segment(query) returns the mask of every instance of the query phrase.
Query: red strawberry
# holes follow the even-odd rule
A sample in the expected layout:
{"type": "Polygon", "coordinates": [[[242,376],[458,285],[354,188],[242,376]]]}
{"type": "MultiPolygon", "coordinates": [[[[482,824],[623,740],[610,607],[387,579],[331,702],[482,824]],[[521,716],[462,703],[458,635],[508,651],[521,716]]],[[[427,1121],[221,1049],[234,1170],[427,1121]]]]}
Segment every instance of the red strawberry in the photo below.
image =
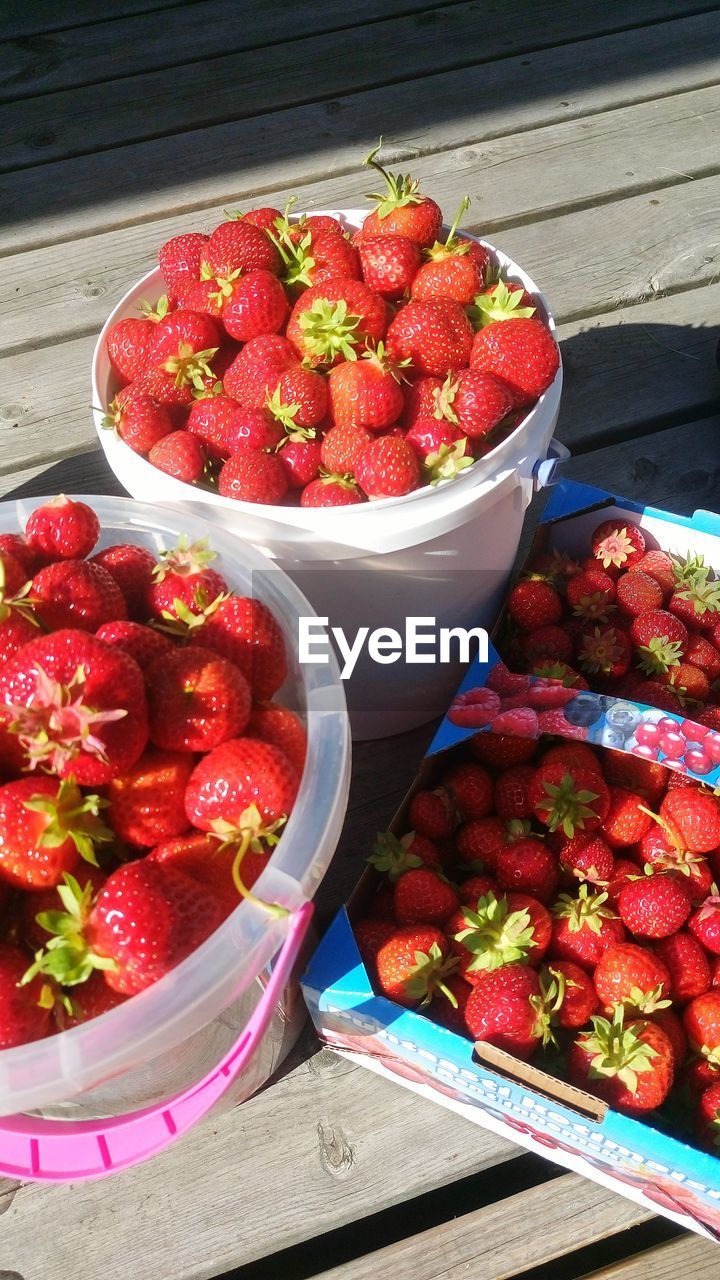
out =
{"type": "Polygon", "coordinates": [[[545,905],[549,905],[557,892],[558,876],[557,859],[541,841],[533,838],[518,838],[500,852],[497,862],[497,876],[499,888],[505,892],[514,891],[527,894],[536,898],[545,905]]]}
{"type": "Polygon", "coordinates": [[[600,562],[605,570],[627,570],[636,568],[645,553],[645,538],[639,527],[630,522],[619,519],[609,519],[597,526],[591,537],[591,545],[594,557],[600,562]]]}
{"type": "Polygon", "coordinates": [[[0,622],[0,660],[5,660],[12,657],[30,641],[38,636],[38,624],[34,622],[31,615],[21,612],[16,609],[10,609],[4,621],[0,622]]]}
{"type": "Polygon", "coordinates": [[[569,961],[556,960],[545,966],[540,974],[540,981],[545,1007],[549,1015],[551,1024],[556,1024],[565,1029],[574,1029],[584,1026],[596,1012],[600,1005],[590,976],[579,966],[569,961]]]}
{"type": "Polygon", "coordinates": [[[562,616],[562,604],[556,591],[548,583],[535,580],[524,580],[515,584],[507,598],[506,607],[513,621],[524,631],[531,631],[541,626],[553,625],[559,622],[562,616]]]}
{"type": "Polygon", "coordinates": [[[289,305],[282,285],[274,274],[266,270],[254,270],[232,282],[228,296],[224,297],[221,309],[222,322],[226,330],[235,341],[246,342],[263,335],[278,333],[284,326],[289,314],[289,305]]]}
{"type": "Polygon", "coordinates": [[[482,686],[461,692],[453,700],[448,715],[450,722],[464,728],[475,728],[487,725],[493,721],[500,708],[500,697],[495,691],[482,686]]]}
{"type": "Polygon", "coordinates": [[[142,670],[146,671],[157,658],[173,652],[173,645],[169,638],[157,630],[132,621],[118,621],[103,624],[96,633],[97,638],[114,647],[123,651],[133,658],[142,670]]]}
{"type": "Polygon", "coordinates": [[[247,222],[264,230],[272,230],[275,222],[282,217],[282,213],[277,209],[273,207],[264,206],[247,211],[242,217],[236,214],[237,219],[242,221],[247,222]]]}
{"type": "MultiPolygon", "coordinates": [[[[156,338],[156,323],[167,311],[167,298],[165,298],[163,313],[152,316],[146,314],[143,318],[131,317],[123,318],[112,326],[106,338],[106,344],[109,360],[114,373],[123,384],[131,383],[141,374],[147,365],[148,355],[156,338]]],[[[158,304],[158,313],[163,302],[162,298],[158,304]]]]}
{"type": "Polygon", "coordinates": [[[709,953],[720,956],[720,896],[712,895],[692,913],[688,921],[688,929],[709,953]]]}
{"type": "Polygon", "coordinates": [[[593,971],[607,948],[625,939],[625,928],[609,905],[607,893],[591,893],[586,885],[581,885],[576,898],[562,894],[553,910],[553,922],[551,952],[553,958],[570,960],[593,971]]]}
{"type": "Polygon", "coordinates": [[[456,765],[443,776],[443,785],[449,792],[461,817],[465,819],[476,819],[486,817],[493,809],[493,781],[485,769],[478,764],[468,762],[456,765]]]}
{"type": "Polygon", "coordinates": [[[688,701],[703,703],[710,693],[710,683],[704,672],[689,662],[683,662],[673,666],[663,675],[658,676],[659,681],[676,691],[681,705],[686,705],[688,701]]]}
{"type": "Polygon", "coordinates": [[[412,428],[419,419],[431,418],[436,417],[437,395],[444,385],[440,377],[419,377],[404,387],[404,407],[401,419],[402,425],[407,429],[412,428]]]}
{"type": "Polygon", "coordinates": [[[436,240],[424,253],[425,262],[418,270],[412,282],[411,298],[423,301],[436,297],[451,298],[463,305],[469,305],[485,284],[485,270],[489,262],[489,253],[483,246],[456,235],[456,230],[470,203],[469,197],[464,197],[448,234],[443,241],[436,240]]]}
{"type": "MultiPolygon", "coordinates": [[[[417,419],[407,432],[406,439],[416,453],[421,463],[428,463],[432,468],[434,455],[440,454],[443,460],[450,456],[455,445],[462,441],[465,446],[467,442],[461,431],[450,422],[445,420],[441,421],[433,417],[423,417],[417,419]]],[[[471,465],[472,459],[468,456],[467,466],[471,465]]],[[[463,459],[467,450],[463,449],[463,459]]]]}
{"type": "Polygon", "coordinates": [[[333,419],[336,425],[362,427],[376,431],[383,430],[396,422],[403,408],[403,396],[400,384],[400,370],[388,360],[381,343],[377,350],[365,352],[360,360],[347,360],[334,366],[328,377],[329,396],[333,419]]]}
{"type": "Polygon", "coordinates": [[[620,787],[610,787],[610,806],[603,824],[603,833],[609,845],[613,848],[623,848],[637,843],[652,826],[652,818],[646,811],[645,798],[636,792],[620,787]]]}
{"type": "Polygon", "coordinates": [[[132,617],[145,619],[146,615],[146,596],[152,582],[153,572],[156,566],[155,557],[145,548],[137,544],[128,543],[114,545],[101,550],[92,558],[92,562],[99,565],[110,574],[121,590],[126,602],[128,612],[132,617]]]}
{"type": "Polygon", "coordinates": [[[208,752],[228,739],[241,736],[250,717],[251,697],[249,682],[235,665],[211,650],[191,646],[161,655],[148,670],[148,698],[151,742],[157,747],[167,751],[208,752]]]}
{"type": "Polygon", "coordinates": [[[663,1103],[672,1085],[674,1073],[674,1055],[671,1041],[661,1027],[651,1022],[632,1020],[625,1022],[623,1008],[619,1006],[612,1021],[598,1017],[592,1019],[592,1031],[583,1032],[571,1047],[568,1062],[571,1083],[607,1101],[614,1109],[631,1114],[655,1109],[663,1103]]]}
{"type": "Polygon", "coordinates": [[[410,827],[420,834],[433,840],[442,840],[451,836],[457,824],[457,814],[449,794],[444,788],[433,791],[423,789],[416,792],[410,802],[408,810],[408,819],[410,827]]]}
{"type": "MultiPolygon", "coordinates": [[[[225,917],[237,907],[241,898],[233,878],[233,866],[237,850],[233,843],[224,845],[216,837],[195,831],[189,831],[183,835],[163,842],[155,847],[147,856],[150,861],[168,865],[187,876],[205,889],[220,905],[225,917]]],[[[267,864],[269,854],[248,850],[242,860],[243,882],[247,888],[252,888],[267,864]]]]}
{"type": "Polygon", "coordinates": [[[652,609],[640,616],[634,618],[631,627],[631,639],[637,650],[641,669],[651,677],[667,672],[676,663],[682,659],[689,643],[689,637],[687,629],[682,622],[666,610],[658,608],[652,609]]]}
{"type": "Polygon", "coordinates": [[[328,381],[324,374],[298,364],[292,366],[280,373],[276,389],[267,397],[266,406],[271,413],[278,416],[287,431],[300,427],[317,427],[326,417],[329,402],[328,381]]]}
{"type": "Polygon", "coordinates": [[[470,739],[468,745],[473,756],[485,764],[499,768],[504,768],[529,761],[535,755],[536,741],[492,732],[479,734],[470,739]]]}
{"type": "Polygon", "coordinates": [[[225,462],[220,473],[218,485],[221,496],[232,498],[239,501],[267,504],[276,504],[282,501],[288,489],[288,478],[279,457],[254,449],[243,448],[225,462]]]}
{"type": "Polygon", "coordinates": [[[599,567],[582,570],[568,580],[566,591],[566,597],[574,615],[583,619],[606,623],[612,611],[616,593],[615,583],[612,578],[599,567]]]}
{"type": "Polygon", "coordinates": [[[395,929],[393,933],[376,953],[375,958],[378,984],[381,992],[396,1003],[411,1007],[428,1004],[433,994],[445,984],[445,979],[452,971],[452,966],[448,964],[448,944],[443,934],[436,927],[425,925],[411,925],[395,929]]]}
{"type": "Polygon", "coordinates": [[[314,439],[296,439],[291,435],[282,445],[278,456],[284,471],[289,489],[304,489],[319,476],[321,461],[320,442],[314,439]]]}
{"type": "Polygon", "coordinates": [[[282,630],[272,613],[261,601],[232,594],[207,614],[200,626],[191,630],[190,642],[220,654],[236,665],[249,682],[255,699],[264,700],[271,698],[284,683],[288,672],[286,649],[282,630]]]}
{"type": "Polygon", "coordinates": [[[494,796],[495,811],[501,819],[524,819],[532,816],[532,807],[529,801],[528,792],[529,786],[535,774],[535,768],[529,765],[518,765],[510,768],[503,772],[495,783],[494,796]]]}
{"type": "Polygon", "coordinates": [[[560,362],[557,344],[546,326],[536,317],[509,320],[483,328],[475,336],[470,357],[471,368],[494,375],[512,391],[516,406],[530,405],[545,392],[555,378],[560,362]]]}
{"type": "Polygon", "coordinates": [[[691,631],[713,631],[718,621],[718,611],[720,611],[720,582],[707,579],[707,570],[703,570],[676,589],[670,599],[668,606],[669,611],[680,619],[691,631]]]}
{"type": "Polygon", "coordinates": [[[703,1091],[698,1105],[697,1120],[697,1126],[700,1138],[704,1146],[715,1154],[720,1146],[720,1079],[710,1085],[703,1091]]]}
{"type": "Polygon", "coordinates": [[[110,840],[112,836],[100,819],[102,804],[98,796],[84,796],[73,781],[61,781],[41,775],[17,779],[0,787],[0,879],[22,889],[41,889],[59,884],[65,872],[74,871],[82,856],[90,862],[95,862],[95,845],[110,840]]]}
{"type": "Polygon", "coordinates": [[[606,780],[612,785],[643,793],[650,803],[655,801],[664,793],[667,777],[667,771],[663,766],[652,761],[644,760],[623,752],[611,750],[603,752],[603,763],[606,780]]]}
{"type": "Polygon", "coordinates": [[[236,738],[223,743],[205,756],[195,767],[185,793],[185,810],[189,823],[199,829],[227,835],[230,829],[242,835],[251,834],[253,840],[272,836],[277,825],[285,820],[293,807],[299,784],[298,774],[282,751],[273,745],[256,739],[236,738]]]}
{"type": "Polygon", "coordinates": [[[127,618],[127,608],[124,596],[112,575],[98,563],[80,560],[61,560],[47,566],[36,575],[32,584],[32,597],[35,602],[34,609],[42,624],[53,630],[70,627],[94,632],[102,623],[127,618]]]}
{"type": "Polygon", "coordinates": [[[377,955],[382,947],[397,931],[397,927],[394,921],[368,917],[354,922],[353,927],[354,937],[363,962],[373,978],[377,980],[377,955]]]}
{"type": "Polygon", "coordinates": [[[499,734],[511,734],[536,740],[540,731],[537,713],[531,707],[520,707],[505,711],[494,717],[491,726],[491,732],[499,734]]]}
{"type": "MultiPolygon", "coordinates": [[[[216,322],[209,315],[183,308],[170,313],[156,325],[155,340],[148,353],[146,368],[165,367],[167,363],[179,358],[187,358],[198,355],[202,352],[214,354],[221,342],[220,331],[216,322]]],[[[176,373],[177,369],[167,369],[169,373],[176,373]]]]}
{"type": "Polygon", "coordinates": [[[24,580],[29,580],[46,562],[44,557],[38,555],[26,542],[23,536],[19,534],[0,534],[0,558],[3,562],[9,557],[18,563],[21,569],[24,580]]]}
{"type": "Polygon", "coordinates": [[[198,233],[186,233],[172,238],[162,245],[158,253],[158,260],[165,284],[172,293],[177,293],[187,284],[200,278],[201,266],[207,255],[208,236],[198,233]]]}
{"type": "Polygon", "coordinates": [[[361,274],[359,255],[339,224],[332,220],[332,226],[327,229],[320,227],[316,230],[308,226],[308,220],[293,224],[281,219],[271,236],[282,260],[281,278],[292,294],[297,294],[300,289],[340,277],[359,279],[361,274]]]}
{"type": "Polygon", "coordinates": [[[595,831],[588,834],[578,834],[569,840],[564,840],[559,851],[559,859],[562,870],[580,880],[597,885],[607,884],[613,878],[615,862],[612,850],[599,831],[595,831]]]}
{"type": "Polygon", "coordinates": [[[541,765],[561,764],[569,769],[578,768],[591,771],[598,775],[602,778],[602,771],[599,760],[590,746],[584,744],[561,742],[548,747],[543,753],[540,761],[541,765]]]}
{"type": "Polygon", "coordinates": [[[541,996],[540,983],[536,972],[526,966],[511,964],[485,974],[474,988],[466,1005],[465,1017],[468,1028],[474,1041],[487,1042],[523,1060],[530,1057],[543,1037],[544,1023],[537,1006],[541,996]]]}
{"type": "Polygon", "coordinates": [[[491,375],[472,369],[461,369],[457,374],[449,374],[436,398],[436,413],[443,416],[464,434],[472,439],[480,439],[488,434],[510,413],[514,406],[513,396],[502,383],[491,375]]]}
{"type": "Polygon", "coordinates": [[[468,363],[472,342],[472,328],[461,306],[450,299],[434,298],[426,302],[411,301],[400,310],[389,326],[387,337],[388,350],[396,361],[409,360],[417,373],[442,378],[453,370],[463,369],[468,363]]]}
{"type": "Polygon", "coordinates": [[[470,877],[459,888],[460,903],[471,907],[475,909],[481,900],[491,893],[497,894],[498,890],[497,883],[492,876],[479,874],[470,877]]]}
{"type": "Polygon", "coordinates": [[[351,359],[371,343],[376,343],[384,338],[387,322],[385,302],[359,281],[344,276],[308,288],[296,302],[287,325],[287,337],[297,353],[311,365],[334,364],[344,359],[351,359]]]}
{"type": "Polygon", "coordinates": [[[379,234],[375,236],[363,233],[357,247],[360,259],[363,280],[372,291],[389,300],[399,300],[409,289],[422,260],[419,246],[405,235],[379,234]]]}
{"type": "Polygon", "coordinates": [[[187,422],[187,429],[198,438],[208,456],[217,459],[224,459],[233,451],[231,443],[235,438],[236,423],[243,412],[235,401],[225,394],[196,400],[191,407],[187,422]]]}
{"type": "Polygon", "coordinates": [[[182,535],[175,547],[161,553],[160,560],[153,568],[151,581],[146,592],[146,607],[153,618],[159,619],[179,616],[182,611],[180,604],[199,612],[226,592],[227,584],[224,578],[210,566],[216,558],[216,553],[210,550],[206,538],[190,543],[186,536],[182,535]]]}
{"type": "Polygon", "coordinates": [[[495,868],[500,851],[505,847],[508,838],[505,823],[498,817],[486,817],[467,821],[457,832],[455,851],[463,862],[470,864],[481,863],[484,867],[495,868]]]}
{"type": "Polygon", "coordinates": [[[685,1003],[709,990],[711,978],[710,964],[701,946],[692,934],[682,931],[656,942],[655,951],[669,971],[669,994],[674,1002],[685,1003]]]}
{"type": "Polygon", "coordinates": [[[691,901],[687,891],[677,878],[666,874],[656,873],[627,883],[622,889],[618,897],[618,913],[629,931],[637,936],[649,938],[663,938],[675,933],[683,926],[691,911],[691,901]]]}
{"type": "Polygon", "coordinates": [[[573,662],[574,648],[573,638],[561,627],[553,624],[549,624],[535,628],[521,639],[522,651],[529,670],[532,674],[561,679],[568,687],[579,688],[587,688],[587,681],[569,666],[573,662]],[[572,679],[565,679],[571,675],[572,679]]]}
{"type": "Polygon", "coordinates": [[[364,498],[354,482],[341,475],[331,474],[312,481],[306,486],[301,495],[301,506],[321,508],[353,505],[363,502],[364,498]]]}
{"type": "Polygon", "coordinates": [[[667,553],[660,550],[651,550],[645,552],[641,559],[636,563],[635,567],[656,580],[662,588],[664,600],[671,595],[675,585],[674,567],[672,559],[667,553]]]}
{"type": "Polygon", "coordinates": [[[0,943],[0,1049],[7,1049],[41,1039],[51,1032],[51,1015],[54,999],[51,991],[46,994],[42,979],[36,975],[31,981],[22,982],[28,967],[28,957],[19,949],[6,943],[0,943]]]}
{"type": "Polygon", "coordinates": [[[649,1014],[669,1004],[671,979],[669,972],[660,958],[649,950],[632,943],[621,943],[607,949],[599,961],[594,973],[594,984],[600,1002],[608,1012],[617,1004],[623,1004],[627,1011],[649,1014]]]}
{"type": "Polygon", "coordinates": [[[193,484],[202,477],[205,467],[206,458],[202,445],[196,436],[185,430],[179,430],[164,436],[153,445],[148,455],[148,459],[151,464],[170,476],[187,484],[193,484]]]}
{"type": "Polygon", "coordinates": [[[244,273],[262,270],[278,275],[281,269],[281,260],[277,249],[267,235],[246,218],[230,220],[220,224],[211,235],[204,252],[204,259],[213,274],[219,278],[225,278],[237,271],[244,273]]]}
{"type": "Polygon", "coordinates": [[[694,786],[687,788],[674,788],[666,794],[660,807],[660,815],[677,833],[684,847],[695,853],[706,853],[720,846],[720,805],[714,795],[694,786]]]}
{"type": "Polygon", "coordinates": [[[111,780],[107,792],[109,802],[108,819],[119,838],[132,845],[151,847],[163,841],[182,834],[188,826],[183,807],[185,790],[194,766],[192,756],[178,752],[148,750],[129,771],[111,780]]]}
{"type": "Polygon", "coordinates": [[[148,394],[137,390],[132,386],[126,390],[132,393],[126,396],[121,393],[112,401],[103,420],[103,426],[107,429],[114,429],[121,440],[137,453],[147,455],[157,442],[173,431],[173,420],[169,409],[156,401],[148,394]]]}
{"type": "Polygon", "coordinates": [[[582,670],[591,675],[599,675],[607,679],[617,679],[628,671],[632,658],[632,645],[626,632],[617,627],[596,627],[583,633],[578,646],[577,661],[582,670]]]}
{"type": "Polygon", "coordinates": [[[394,905],[395,917],[399,924],[404,925],[420,923],[440,925],[458,908],[458,896],[446,880],[430,867],[410,868],[401,875],[396,884],[394,894],[394,905]]]}
{"type": "Polygon", "coordinates": [[[30,642],[0,670],[0,754],[18,767],[22,761],[26,767],[46,766],[63,777],[74,777],[81,786],[101,785],[132,766],[140,756],[147,740],[147,713],[144,682],[139,666],[127,655],[80,630],[62,630],[30,642]]]}
{"type": "Polygon", "coordinates": [[[529,799],[536,817],[552,831],[560,829],[570,840],[578,829],[587,832],[601,826],[609,810],[610,802],[609,790],[599,775],[591,770],[580,767],[543,763],[537,770],[529,789],[529,799]]]}
{"type": "Polygon", "coordinates": [[[686,1007],[683,1014],[684,1028],[694,1052],[702,1057],[716,1071],[720,1066],[720,992],[710,991],[694,998],[686,1007]]]}
{"type": "Polygon", "coordinates": [[[420,470],[417,458],[410,445],[403,439],[385,435],[373,441],[362,450],[355,464],[355,476],[362,490],[371,498],[399,497],[417,488],[420,482],[420,470]]]}
{"type": "Polygon", "coordinates": [[[391,174],[376,160],[382,144],[382,138],[379,145],[370,152],[364,163],[375,169],[385,181],[387,191],[379,194],[373,193],[372,198],[378,201],[377,208],[364,219],[362,231],[363,242],[367,236],[387,235],[402,235],[424,248],[434,243],[442,225],[442,213],[436,202],[419,193],[418,182],[409,175],[391,174]]]}
{"type": "Polygon", "coordinates": [[[48,559],[82,559],[90,554],[99,536],[100,523],[94,511],[87,504],[69,499],[63,494],[38,506],[31,514],[26,524],[25,535],[28,544],[32,549],[48,559]]]}
{"type": "Polygon", "coordinates": [[[659,610],[663,602],[663,594],[662,589],[655,579],[639,570],[635,569],[621,575],[617,582],[617,599],[619,607],[624,613],[633,617],[638,617],[652,610],[659,610]]]}
{"type": "Polygon", "coordinates": [[[254,703],[245,733],[246,737],[257,737],[282,749],[301,777],[304,768],[307,749],[307,732],[297,713],[282,705],[268,701],[254,703]]]}
{"type": "Polygon", "coordinates": [[[227,443],[227,456],[242,453],[249,449],[254,451],[261,450],[272,451],[286,438],[282,423],[266,409],[256,409],[243,406],[236,406],[228,432],[227,443]]]}
{"type": "Polygon", "coordinates": [[[294,348],[286,338],[277,334],[268,334],[256,338],[245,344],[227,369],[223,378],[223,393],[249,408],[264,408],[268,394],[272,394],[277,390],[283,373],[299,364],[298,356],[294,348]]]}
{"type": "Polygon", "coordinates": [[[630,879],[637,877],[638,873],[638,864],[625,858],[616,858],[614,865],[612,877],[606,887],[608,903],[616,911],[620,891],[630,879]]]}
{"type": "Polygon", "coordinates": [[[716,682],[720,676],[720,653],[715,645],[703,636],[693,633],[689,640],[685,655],[687,662],[692,664],[703,672],[710,683],[716,682]]]}
{"type": "Polygon", "coordinates": [[[373,439],[371,432],[360,426],[349,424],[344,426],[334,425],[325,435],[321,443],[321,462],[329,473],[342,476],[353,472],[358,459],[364,449],[373,439]]]}

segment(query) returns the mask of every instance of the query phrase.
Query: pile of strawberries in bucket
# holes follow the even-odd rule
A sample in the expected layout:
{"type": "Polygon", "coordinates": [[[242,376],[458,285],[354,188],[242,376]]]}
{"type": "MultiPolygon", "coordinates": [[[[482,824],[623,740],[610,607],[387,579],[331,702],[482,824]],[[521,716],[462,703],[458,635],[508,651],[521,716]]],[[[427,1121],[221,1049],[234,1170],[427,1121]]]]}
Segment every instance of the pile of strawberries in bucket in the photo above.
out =
{"type": "Polygon", "coordinates": [[[649,759],[543,736],[539,742],[489,732],[472,737],[463,753],[453,752],[434,787],[415,791],[406,812],[406,835],[382,834],[371,860],[381,877],[364,917],[353,925],[357,943],[377,991],[478,1043],[486,1042],[543,1068],[630,1114],[657,1113],[656,1122],[714,1149],[720,1144],[720,862],[720,801],[713,791],[649,759]]]}
{"type": "Polygon", "coordinates": [[[107,348],[118,388],[104,421],[129,447],[174,478],[244,502],[333,507],[404,495],[420,487],[453,478],[486,454],[522,421],[557,375],[559,351],[536,300],[517,282],[502,279],[491,250],[456,230],[468,199],[446,235],[439,204],[421,193],[413,177],[386,173],[377,160],[377,148],[365,161],[381,173],[387,187],[353,236],[335,216],[304,215],[295,220],[276,208],[255,208],[220,224],[208,235],[193,231],[176,236],[160,247],[158,258],[167,293],[142,316],[120,319],[108,333],[107,348]]]}
{"type": "MultiPolygon", "coordinates": [[[[0,772],[0,1049],[32,1041],[98,1015],[159,980],[207,938],[253,888],[296,800],[305,759],[306,730],[294,711],[275,700],[288,671],[284,634],[267,606],[230,590],[208,546],[184,541],[158,557],[132,540],[94,551],[101,528],[95,512],[86,504],[59,496],[34,510],[23,532],[0,535],[0,772]]],[[[264,903],[270,913],[284,909],[264,903]]]]}

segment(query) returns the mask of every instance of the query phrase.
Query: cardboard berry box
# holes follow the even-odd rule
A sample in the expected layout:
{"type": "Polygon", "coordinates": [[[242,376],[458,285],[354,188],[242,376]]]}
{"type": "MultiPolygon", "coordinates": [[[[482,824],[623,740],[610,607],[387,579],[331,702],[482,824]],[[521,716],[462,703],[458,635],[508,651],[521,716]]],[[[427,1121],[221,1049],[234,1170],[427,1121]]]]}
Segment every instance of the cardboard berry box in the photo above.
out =
{"type": "MultiPolygon", "coordinates": [[[[408,1009],[376,993],[353,936],[353,921],[362,917],[378,884],[377,872],[369,869],[321,942],[301,983],[319,1037],[337,1052],[507,1138],[601,1184],[711,1239],[720,1240],[720,1159],[645,1120],[618,1113],[596,1097],[488,1044],[476,1043],[432,1021],[419,1010],[408,1009]]],[[[660,728],[688,743],[710,741],[713,768],[695,772],[674,744],[670,756],[660,750],[653,759],[711,785],[720,783],[720,736],[681,715],[606,695],[561,689],[553,682],[528,677],[523,695],[503,700],[493,686],[504,667],[491,644],[486,661],[472,664],[390,829],[399,836],[409,828],[405,814],[417,789],[430,787],[467,739],[494,726],[498,732],[535,736],[546,732],[648,758],[635,734],[639,724],[665,722],[660,728]]],[[[532,554],[551,544],[569,552],[598,523],[598,511],[623,512],[643,527],[661,548],[704,554],[708,563],[720,566],[720,518],[703,512],[686,521],[660,511],[639,508],[598,490],[563,483],[552,494],[532,554]]]]}

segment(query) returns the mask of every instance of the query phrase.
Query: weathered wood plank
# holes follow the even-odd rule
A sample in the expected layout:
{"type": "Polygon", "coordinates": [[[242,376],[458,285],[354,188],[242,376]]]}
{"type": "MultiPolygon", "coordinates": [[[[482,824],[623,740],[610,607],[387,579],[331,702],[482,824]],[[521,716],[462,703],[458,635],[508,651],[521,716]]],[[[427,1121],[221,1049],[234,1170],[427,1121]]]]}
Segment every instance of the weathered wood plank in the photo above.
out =
{"type": "MultiPolygon", "coordinates": [[[[325,16],[325,25],[343,28],[324,34],[321,16],[312,12],[303,36],[283,44],[281,56],[275,42],[257,49],[254,17],[274,23],[265,35],[282,30],[282,15],[258,5],[211,5],[212,20],[202,21],[208,5],[201,3],[173,18],[172,62],[181,63],[183,33],[193,42],[186,52],[193,60],[166,71],[167,39],[158,40],[157,57],[163,69],[130,76],[122,72],[123,54],[137,60],[139,51],[147,59],[153,41],[138,44],[121,37],[120,69],[116,68],[117,49],[107,48],[114,23],[67,35],[71,48],[54,69],[68,87],[32,98],[35,61],[28,69],[29,80],[17,85],[18,98],[0,106],[0,171],[62,159],[180,131],[239,119],[324,98],[477,63],[552,42],[561,31],[576,36],[608,30],[623,15],[619,25],[634,25],[638,15],[617,0],[594,10],[581,1],[546,11],[531,5],[521,25],[498,20],[506,7],[498,0],[481,5],[473,0],[391,19],[388,12],[361,11],[365,25],[359,26],[336,5],[325,16]],[[210,65],[198,57],[209,37],[219,44],[210,65]],[[282,77],[273,74],[282,56],[282,77]],[[79,82],[71,75],[77,58],[79,82]],[[97,76],[107,60],[111,68],[97,76]],[[372,58],[362,56],[371,47],[372,58]]],[[[678,17],[671,4],[650,6],[664,17],[678,17]]],[[[40,82],[45,90],[51,56],[41,63],[40,82]]],[[[147,25],[147,19],[139,19],[128,26],[147,25]]],[[[63,35],[48,38],[60,45],[63,35]]],[[[150,19],[154,29],[163,25],[150,19]]]]}
{"type": "Polygon", "coordinates": [[[711,13],[437,75],[253,118],[30,169],[0,178],[0,206],[3,210],[0,250],[5,251],[71,238],[162,215],[168,208],[207,209],[227,200],[244,200],[281,186],[288,190],[300,183],[356,171],[358,158],[384,130],[396,155],[406,158],[486,140],[712,84],[717,77],[717,66],[708,59],[708,50],[720,35],[720,13],[711,13]]]}
{"type": "Polygon", "coordinates": [[[466,1280],[469,1275],[482,1274],[483,1280],[505,1280],[538,1265],[548,1263],[572,1251],[581,1242],[585,1245],[650,1219],[651,1212],[573,1174],[554,1180],[550,1189],[542,1185],[534,1187],[342,1265],[321,1272],[315,1280],[367,1280],[371,1276],[393,1276],[394,1280],[466,1280]],[[548,1214],[549,1201],[562,1205],[562,1213],[548,1214]]]}
{"type": "MultiPolygon", "coordinates": [[[[2,40],[7,41],[53,31],[62,31],[86,24],[97,23],[99,17],[97,0],[65,0],[60,6],[56,0],[33,0],[32,5],[6,5],[2,18],[2,40]]],[[[148,13],[177,6],[178,0],[115,0],[111,5],[107,3],[102,7],[108,18],[118,19],[139,13],[148,13]]]]}
{"type": "MultiPolygon", "coordinates": [[[[506,138],[481,146],[435,153],[414,163],[413,170],[429,191],[440,194],[448,219],[466,191],[474,197],[467,224],[503,243],[513,222],[526,224],[569,204],[581,207],[683,181],[676,172],[699,174],[715,163],[717,123],[720,119],[720,90],[704,89],[506,138]]],[[[132,282],[154,265],[156,249],[164,240],[184,229],[210,229],[225,214],[218,209],[178,214],[93,235],[61,247],[52,245],[7,257],[0,275],[0,348],[44,344],[65,336],[100,328],[111,306],[132,282]]],[[[359,164],[354,174],[306,185],[298,189],[299,207],[366,206],[367,173],[359,164]]],[[[560,244],[559,260],[569,258],[570,278],[565,297],[560,298],[543,260],[536,274],[559,313],[584,301],[574,286],[575,259],[567,250],[567,231],[553,220],[541,234],[560,244]]],[[[284,206],[289,189],[263,197],[284,206]]],[[[611,239],[609,251],[614,258],[617,246],[611,239]]],[[[618,216],[627,217],[624,205],[618,216]]]]}
{"type": "Polygon", "coordinates": [[[677,1240],[667,1243],[605,1268],[586,1274],[582,1280],[646,1280],[651,1277],[655,1280],[675,1280],[679,1276],[686,1276],[694,1280],[715,1280],[718,1272],[718,1245],[689,1234],[677,1240]]]}

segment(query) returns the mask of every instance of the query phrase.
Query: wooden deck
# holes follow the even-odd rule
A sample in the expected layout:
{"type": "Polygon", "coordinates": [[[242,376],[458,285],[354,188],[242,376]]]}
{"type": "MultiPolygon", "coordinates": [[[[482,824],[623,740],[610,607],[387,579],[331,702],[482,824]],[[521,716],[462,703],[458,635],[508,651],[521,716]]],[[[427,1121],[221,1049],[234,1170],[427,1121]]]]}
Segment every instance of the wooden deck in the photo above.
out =
{"type": "MultiPolygon", "coordinates": [[[[9,0],[2,6],[0,76],[0,477],[2,495],[119,491],[96,448],[90,413],[90,356],[98,328],[127,285],[152,265],[157,244],[180,228],[213,226],[223,206],[278,202],[297,191],[301,207],[357,203],[367,185],[357,162],[382,131],[392,157],[413,169],[450,214],[466,191],[473,197],[469,229],[489,234],[542,284],[558,318],[568,379],[559,433],[575,454],[567,473],[684,513],[718,505],[718,373],[713,360],[720,318],[720,91],[720,6],[695,0],[561,0],[553,6],[528,0],[365,0],[361,3],[230,0],[63,0],[9,0]]],[[[669,1280],[679,1274],[707,1280],[718,1274],[718,1249],[617,1196],[560,1170],[317,1047],[308,1031],[276,1081],[243,1107],[198,1130],[155,1162],[108,1181],[77,1186],[0,1185],[0,1280],[200,1280],[229,1272],[238,1280],[367,1280],[387,1276],[404,1280],[523,1279],[669,1280]]],[[[352,800],[341,848],[318,900],[326,920],[356,880],[369,840],[392,814],[430,737],[431,727],[356,752],[352,800]]]]}

